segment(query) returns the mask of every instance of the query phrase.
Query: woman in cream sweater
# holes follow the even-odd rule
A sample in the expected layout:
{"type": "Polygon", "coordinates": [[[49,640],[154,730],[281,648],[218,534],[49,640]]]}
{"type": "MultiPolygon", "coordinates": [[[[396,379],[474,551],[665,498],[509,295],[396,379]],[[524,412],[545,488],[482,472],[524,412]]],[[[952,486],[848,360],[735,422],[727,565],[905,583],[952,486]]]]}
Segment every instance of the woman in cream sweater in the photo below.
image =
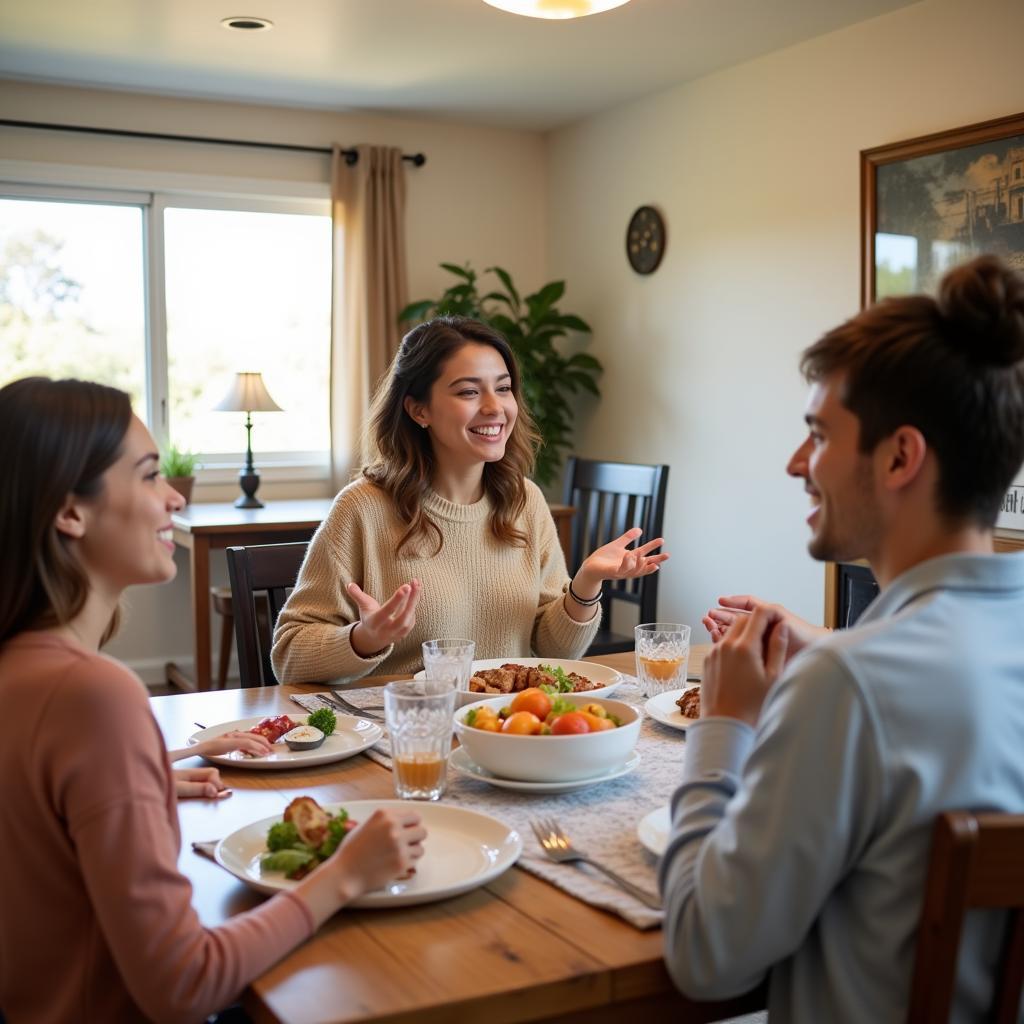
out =
{"type": "Polygon", "coordinates": [[[507,341],[487,324],[452,315],[421,324],[405,336],[387,377],[374,398],[368,429],[373,453],[360,478],[342,490],[312,541],[298,581],[276,624],[272,659],[278,679],[293,682],[351,681],[373,671],[404,674],[421,668],[421,642],[433,638],[464,637],[475,640],[477,658],[511,658],[531,655],[573,658],[584,654],[599,626],[599,597],[604,580],[636,577],[657,571],[667,553],[652,553],[663,543],[661,537],[630,549],[642,532],[636,527],[591,554],[570,581],[554,524],[539,488],[528,478],[539,437],[523,403],[519,370],[507,341]]]}
{"type": "Polygon", "coordinates": [[[175,788],[164,744],[141,681],[123,665],[98,651],[116,624],[118,601],[126,586],[167,581],[175,575],[170,517],[183,500],[158,474],[156,446],[122,391],[81,381],[28,378],[0,388],[0,461],[9,475],[0,493],[0,534],[5,540],[4,570],[0,577],[0,697],[4,711],[4,738],[0,746],[0,833],[0,1006],[9,1021],[118,1021],[197,1022],[234,1000],[247,984],[313,933],[318,926],[353,898],[405,873],[422,854],[424,833],[415,812],[378,811],[352,832],[334,855],[295,887],[213,929],[202,926],[191,904],[192,886],[178,868],[180,837],[175,788]]]}

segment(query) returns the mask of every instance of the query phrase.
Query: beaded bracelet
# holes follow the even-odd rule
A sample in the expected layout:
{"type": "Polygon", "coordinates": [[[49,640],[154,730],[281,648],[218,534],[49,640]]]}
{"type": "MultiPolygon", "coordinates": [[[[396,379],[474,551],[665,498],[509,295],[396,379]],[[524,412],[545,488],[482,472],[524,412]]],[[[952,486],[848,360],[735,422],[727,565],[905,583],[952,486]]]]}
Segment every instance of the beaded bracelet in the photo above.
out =
{"type": "Polygon", "coordinates": [[[575,592],[572,585],[572,580],[570,580],[568,586],[568,593],[576,603],[584,607],[591,607],[600,603],[603,595],[599,592],[597,596],[589,599],[585,599],[578,596],[575,592]]]}

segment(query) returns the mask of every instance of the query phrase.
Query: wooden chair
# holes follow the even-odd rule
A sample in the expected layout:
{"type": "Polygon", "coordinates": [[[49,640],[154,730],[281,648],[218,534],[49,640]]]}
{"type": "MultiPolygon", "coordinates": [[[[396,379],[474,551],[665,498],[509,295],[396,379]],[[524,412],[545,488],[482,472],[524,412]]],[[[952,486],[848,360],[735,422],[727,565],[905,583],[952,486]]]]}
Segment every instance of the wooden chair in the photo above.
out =
{"type": "MultiPolygon", "coordinates": [[[[644,542],[662,534],[669,467],[665,465],[648,465],[598,461],[570,457],[567,463],[564,503],[577,509],[572,526],[571,555],[568,568],[573,575],[587,555],[633,526],[642,526],[644,542]]],[[[601,606],[601,627],[587,654],[592,655],[629,651],[635,646],[633,634],[615,634],[611,628],[611,614],[614,601],[638,606],[640,623],[657,621],[658,572],[643,578],[606,583],[601,606]]]]}
{"type": "Polygon", "coordinates": [[[277,684],[270,658],[273,629],[290,588],[294,586],[308,547],[308,542],[228,547],[226,553],[232,594],[241,687],[252,687],[277,684]],[[262,624],[256,610],[256,594],[265,593],[269,612],[267,623],[262,624]]]}
{"type": "Polygon", "coordinates": [[[1002,961],[997,972],[993,1007],[986,1019],[999,1024],[1017,1024],[1024,978],[1024,815],[989,813],[948,812],[938,816],[933,833],[932,850],[919,931],[907,1024],[945,1024],[949,1020],[956,983],[958,952],[966,911],[978,908],[1006,908],[1009,912],[1002,961]]]}

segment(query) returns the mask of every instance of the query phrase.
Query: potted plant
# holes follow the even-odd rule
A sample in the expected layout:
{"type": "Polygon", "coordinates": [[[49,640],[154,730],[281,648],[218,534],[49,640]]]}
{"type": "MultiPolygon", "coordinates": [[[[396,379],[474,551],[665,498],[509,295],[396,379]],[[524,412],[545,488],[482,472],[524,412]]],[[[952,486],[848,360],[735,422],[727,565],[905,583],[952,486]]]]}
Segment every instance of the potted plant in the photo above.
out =
{"type": "Polygon", "coordinates": [[[601,396],[594,379],[603,370],[599,361],[585,352],[566,356],[555,343],[571,331],[590,335],[591,328],[578,316],[561,313],[555,305],[565,293],[565,282],[557,281],[546,284],[535,293],[521,297],[507,271],[499,267],[488,268],[484,273],[494,273],[502,286],[481,296],[478,289],[476,272],[469,266],[442,263],[441,267],[458,278],[438,299],[413,302],[398,315],[401,322],[421,320],[433,315],[452,314],[469,316],[487,323],[506,337],[515,354],[522,372],[524,396],[542,437],[534,476],[540,485],[546,487],[553,483],[559,471],[563,450],[571,447],[572,411],[569,398],[581,390],[601,396]]]}
{"type": "Polygon", "coordinates": [[[190,502],[195,479],[194,472],[197,465],[197,458],[192,452],[180,449],[172,443],[165,451],[161,459],[160,468],[168,483],[184,497],[186,504],[190,502]]]}

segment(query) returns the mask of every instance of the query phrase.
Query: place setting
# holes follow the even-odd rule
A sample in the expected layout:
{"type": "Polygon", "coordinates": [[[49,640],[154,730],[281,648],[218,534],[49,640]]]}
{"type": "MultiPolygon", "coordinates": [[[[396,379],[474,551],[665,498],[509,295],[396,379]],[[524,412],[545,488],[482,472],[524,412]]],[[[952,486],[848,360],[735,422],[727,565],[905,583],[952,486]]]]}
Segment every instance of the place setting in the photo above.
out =
{"type": "MultiPolygon", "coordinates": [[[[637,627],[637,679],[592,662],[531,658],[476,660],[474,643],[456,639],[429,641],[423,645],[424,670],[411,679],[392,681],[381,687],[291,695],[307,713],[223,723],[192,735],[191,745],[233,729],[281,729],[271,757],[247,759],[236,753],[209,759],[229,766],[299,768],[364,753],[391,772],[395,799],[320,804],[306,794],[293,800],[325,830],[340,830],[372,813],[375,808],[414,800],[432,839],[415,874],[362,897],[358,906],[403,906],[455,896],[495,878],[514,863],[584,902],[618,915],[639,929],[655,928],[662,920],[652,853],[664,848],[667,837],[667,802],[679,776],[684,745],[647,722],[653,702],[666,701],[687,677],[688,629],[667,624],[637,627]],[[335,725],[319,743],[307,749],[290,749],[286,738],[334,718],[335,725]],[[642,647],[640,630],[651,630],[651,640],[642,647]]],[[[291,887],[309,869],[307,844],[275,848],[291,828],[280,815],[257,820],[231,832],[212,847],[213,857],[225,870],[257,891],[268,893],[291,887]]]]}
{"type": "Polygon", "coordinates": [[[271,742],[272,752],[264,756],[251,755],[237,750],[222,754],[201,754],[208,762],[224,767],[257,770],[284,770],[308,768],[340,761],[364,752],[380,741],[384,734],[383,726],[367,719],[337,712],[325,705],[323,709],[304,715],[294,714],[246,718],[205,726],[197,722],[199,729],[188,737],[187,745],[191,747],[232,732],[253,732],[264,736],[271,742]]]}

